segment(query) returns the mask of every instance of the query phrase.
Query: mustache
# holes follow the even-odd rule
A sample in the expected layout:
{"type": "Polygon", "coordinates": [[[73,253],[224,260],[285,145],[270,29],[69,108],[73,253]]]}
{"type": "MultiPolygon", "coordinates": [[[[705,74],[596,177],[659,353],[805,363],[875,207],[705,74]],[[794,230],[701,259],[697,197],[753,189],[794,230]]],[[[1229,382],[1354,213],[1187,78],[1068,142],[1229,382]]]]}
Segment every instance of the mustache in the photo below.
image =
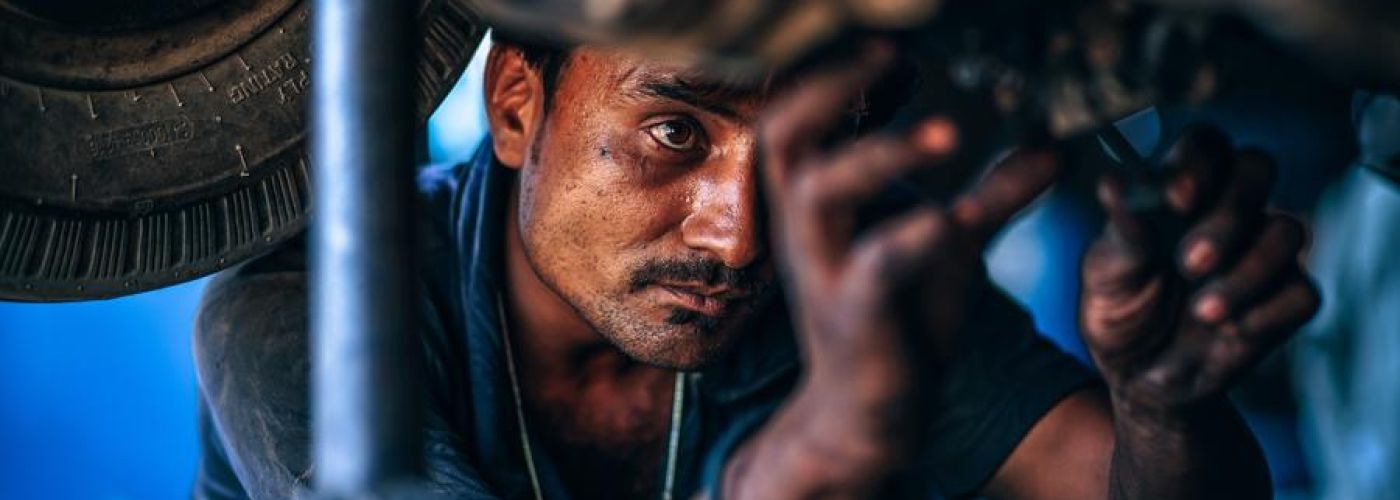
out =
{"type": "Polygon", "coordinates": [[[761,295],[771,287],[771,280],[763,278],[760,265],[752,265],[741,268],[732,268],[716,260],[708,259],[684,259],[651,261],[642,264],[632,271],[629,281],[629,291],[635,292],[652,285],[667,282],[692,282],[714,287],[722,286],[753,295],[761,295]]]}

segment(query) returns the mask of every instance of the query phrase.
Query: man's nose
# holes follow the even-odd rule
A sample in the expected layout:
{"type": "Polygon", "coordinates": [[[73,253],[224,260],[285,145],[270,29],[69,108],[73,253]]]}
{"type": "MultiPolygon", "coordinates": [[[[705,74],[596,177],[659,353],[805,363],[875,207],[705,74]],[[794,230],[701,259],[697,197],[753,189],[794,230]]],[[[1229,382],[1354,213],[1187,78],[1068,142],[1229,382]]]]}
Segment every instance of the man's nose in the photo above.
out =
{"type": "Polygon", "coordinates": [[[691,204],[691,212],[682,223],[681,230],[685,244],[691,248],[705,252],[718,259],[728,267],[738,269],[746,267],[756,261],[763,250],[762,237],[759,233],[759,189],[757,176],[752,164],[729,167],[723,170],[721,174],[695,184],[691,204]]]}

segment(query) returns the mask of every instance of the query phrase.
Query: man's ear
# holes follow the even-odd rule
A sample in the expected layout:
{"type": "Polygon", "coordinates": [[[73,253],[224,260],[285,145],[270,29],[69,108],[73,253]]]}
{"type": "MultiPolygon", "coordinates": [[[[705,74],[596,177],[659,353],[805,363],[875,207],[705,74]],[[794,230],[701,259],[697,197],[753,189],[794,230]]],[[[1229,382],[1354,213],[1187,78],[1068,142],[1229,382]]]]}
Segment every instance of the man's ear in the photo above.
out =
{"type": "Polygon", "coordinates": [[[519,50],[510,46],[494,45],[488,57],[484,82],[485,104],[495,156],[505,166],[517,169],[522,166],[527,156],[534,135],[542,124],[536,122],[543,118],[544,87],[538,71],[530,66],[519,50]]]}

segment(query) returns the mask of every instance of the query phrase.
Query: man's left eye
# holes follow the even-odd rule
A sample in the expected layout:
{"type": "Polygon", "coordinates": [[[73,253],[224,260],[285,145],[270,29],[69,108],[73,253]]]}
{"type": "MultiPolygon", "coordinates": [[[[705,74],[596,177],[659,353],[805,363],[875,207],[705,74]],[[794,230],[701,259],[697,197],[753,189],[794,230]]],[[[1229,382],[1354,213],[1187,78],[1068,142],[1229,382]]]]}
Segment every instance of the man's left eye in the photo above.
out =
{"type": "Polygon", "coordinates": [[[699,145],[701,133],[695,124],[685,120],[668,120],[648,127],[647,132],[655,140],[665,147],[680,151],[690,151],[699,145]]]}

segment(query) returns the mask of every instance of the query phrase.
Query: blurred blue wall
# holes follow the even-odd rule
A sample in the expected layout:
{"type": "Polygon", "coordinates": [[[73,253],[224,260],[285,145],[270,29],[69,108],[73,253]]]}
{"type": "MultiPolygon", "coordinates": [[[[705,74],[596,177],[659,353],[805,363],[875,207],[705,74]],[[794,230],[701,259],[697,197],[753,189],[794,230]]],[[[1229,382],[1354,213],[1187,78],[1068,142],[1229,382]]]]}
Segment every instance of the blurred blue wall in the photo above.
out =
{"type": "Polygon", "coordinates": [[[196,381],[190,350],[190,331],[205,279],[148,293],[107,301],[64,304],[21,304],[0,302],[0,499],[170,499],[187,497],[197,458],[195,410],[196,381]]]}

